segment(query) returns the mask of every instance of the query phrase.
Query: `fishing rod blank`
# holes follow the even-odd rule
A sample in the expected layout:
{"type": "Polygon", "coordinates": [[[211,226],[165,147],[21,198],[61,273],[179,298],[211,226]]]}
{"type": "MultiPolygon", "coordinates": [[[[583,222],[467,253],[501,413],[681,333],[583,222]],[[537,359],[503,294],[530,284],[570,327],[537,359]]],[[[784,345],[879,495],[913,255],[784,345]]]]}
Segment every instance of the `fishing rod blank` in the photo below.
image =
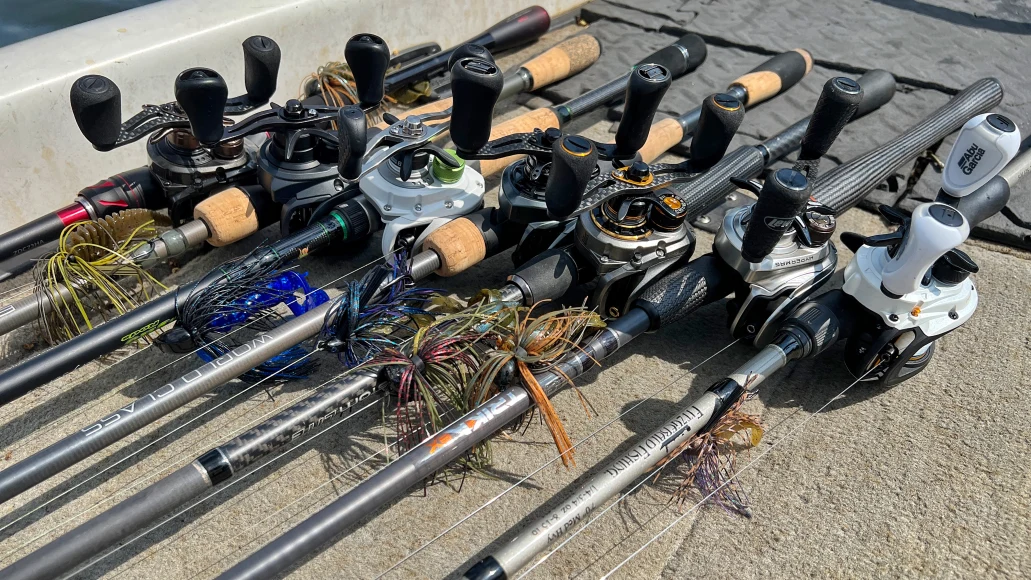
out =
{"type": "MultiPolygon", "coordinates": [[[[221,575],[222,579],[265,578],[282,572],[408,489],[459,458],[493,433],[516,420],[532,407],[532,398],[523,387],[512,387],[496,395],[367,479],[321,510],[221,575]]],[[[553,395],[570,379],[577,377],[642,333],[654,329],[671,318],[678,319],[703,305],[721,299],[732,291],[737,273],[715,256],[705,256],[691,262],[691,266],[658,281],[654,295],[650,290],[644,295],[658,298],[653,304],[644,298],[638,300],[638,306],[610,324],[554,370],[536,378],[547,396],[553,395]]],[[[1002,99],[1001,85],[993,79],[985,79],[964,90],[943,107],[902,136],[860,158],[857,164],[842,165],[820,179],[829,195],[815,194],[819,201],[842,211],[871,191],[906,159],[912,158],[959,126],[974,113],[995,106],[1002,99]],[[880,163],[871,160],[879,155],[888,161],[880,163]]]]}

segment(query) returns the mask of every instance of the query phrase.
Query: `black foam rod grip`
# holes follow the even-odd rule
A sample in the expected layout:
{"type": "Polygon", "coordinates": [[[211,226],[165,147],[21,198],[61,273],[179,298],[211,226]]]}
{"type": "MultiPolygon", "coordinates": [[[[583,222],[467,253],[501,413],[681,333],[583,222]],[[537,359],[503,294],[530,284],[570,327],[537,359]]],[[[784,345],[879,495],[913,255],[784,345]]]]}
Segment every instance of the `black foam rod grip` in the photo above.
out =
{"type": "Polygon", "coordinates": [[[281,50],[277,43],[268,37],[257,35],[247,38],[243,43],[246,93],[250,100],[262,103],[267,102],[273,95],[277,87],[277,81],[281,58],[281,50]]]}
{"type": "Polygon", "coordinates": [[[699,120],[694,131],[690,149],[692,164],[699,170],[707,169],[722,159],[745,115],[745,108],[742,103],[732,96],[724,93],[717,93],[706,98],[702,103],[699,120]]]}
{"type": "Polygon", "coordinates": [[[493,110],[503,88],[503,76],[499,68],[492,62],[477,58],[464,58],[458,60],[451,70],[451,85],[453,102],[450,126],[450,134],[459,154],[475,152],[486,144],[490,137],[493,110]]]}
{"type": "Polygon", "coordinates": [[[364,157],[367,150],[367,120],[363,109],[357,105],[349,105],[339,109],[337,117],[338,139],[338,172],[344,179],[355,180],[360,176],[362,170],[364,157]]]}
{"type": "Polygon", "coordinates": [[[615,140],[617,158],[631,158],[646,142],[654,116],[664,95],[671,85],[672,77],[668,69],[661,65],[653,64],[642,64],[634,67],[628,79],[624,102],[624,112],[617,129],[615,140]]]}
{"type": "Polygon", "coordinates": [[[863,97],[863,90],[859,83],[845,77],[836,77],[826,81],[801,143],[799,160],[815,160],[825,155],[840,132],[856,112],[863,97]]]}
{"type": "Polygon", "coordinates": [[[896,89],[895,79],[891,73],[882,69],[874,69],[863,74],[857,81],[862,88],[862,97],[857,110],[853,116],[854,119],[861,117],[875,110],[888,103],[894,96],[896,89]]]}
{"type": "Polygon", "coordinates": [[[570,135],[558,140],[552,145],[552,158],[550,170],[545,190],[545,200],[549,215],[555,219],[561,220],[571,215],[580,205],[587,185],[591,178],[598,161],[598,150],[590,140],[576,135],[570,135]]]}
{"type": "Polygon", "coordinates": [[[812,192],[811,182],[800,171],[785,168],[772,173],[766,180],[756,202],[751,209],[742,243],[742,257],[749,262],[758,263],[770,254],[794,220],[805,208],[812,192]]]}
{"type": "Polygon", "coordinates": [[[121,127],[121,108],[120,91],[115,83],[108,78],[98,75],[86,75],[73,82],[70,92],[70,103],[74,118],[81,132],[96,149],[103,151],[112,149],[118,138],[121,127]]]}
{"type": "Polygon", "coordinates": [[[183,72],[176,78],[174,92],[176,100],[188,118],[192,132],[202,145],[212,145],[218,142],[224,134],[223,116],[228,94],[227,86],[223,78],[215,71],[203,68],[192,68],[183,72]]]}
{"type": "Polygon", "coordinates": [[[390,58],[389,48],[384,40],[378,36],[366,33],[362,33],[352,37],[345,45],[345,59],[352,73],[356,86],[356,91],[360,106],[367,107],[378,105],[384,97],[384,81],[390,58]]]}
{"type": "Polygon", "coordinates": [[[488,61],[488,62],[495,63],[494,57],[487,48],[479,44],[467,43],[454,49],[448,61],[448,70],[452,69],[454,64],[463,58],[476,58],[488,61]]]}
{"type": "Polygon", "coordinates": [[[695,34],[687,34],[672,44],[661,49],[646,57],[636,64],[641,65],[650,63],[661,65],[667,69],[674,78],[678,78],[682,75],[693,70],[703,63],[707,56],[707,47],[705,41],[699,36],[695,34]]]}
{"type": "Polygon", "coordinates": [[[721,258],[712,254],[708,254],[692,260],[685,266],[673,269],[649,286],[632,305],[633,308],[640,308],[648,314],[651,323],[649,330],[656,330],[661,327],[677,322],[704,306],[721,299],[734,292],[736,283],[740,280],[740,275],[721,258]]]}

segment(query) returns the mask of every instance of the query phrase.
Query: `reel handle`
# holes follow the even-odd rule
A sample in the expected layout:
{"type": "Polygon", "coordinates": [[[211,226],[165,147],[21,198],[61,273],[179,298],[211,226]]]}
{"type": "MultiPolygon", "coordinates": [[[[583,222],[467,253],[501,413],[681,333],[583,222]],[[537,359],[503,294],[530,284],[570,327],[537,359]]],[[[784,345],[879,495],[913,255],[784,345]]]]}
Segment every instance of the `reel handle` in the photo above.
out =
{"type": "Polygon", "coordinates": [[[808,125],[800,146],[799,161],[815,161],[825,155],[841,131],[858,109],[863,97],[863,88],[855,81],[845,77],[836,77],[828,80],[824,86],[808,125]]]}
{"type": "Polygon", "coordinates": [[[1021,139],[1020,132],[1012,121],[1006,117],[996,114],[984,114],[974,117],[964,124],[950,153],[943,172],[941,190],[953,198],[961,198],[967,196],[992,179],[1016,154],[1020,146],[1021,139]]]}
{"type": "Polygon", "coordinates": [[[741,250],[742,257],[748,262],[755,263],[761,262],[774,248],[795,219],[806,207],[812,192],[812,182],[798,170],[783,168],[769,175],[764,184],[756,202],[752,207],[745,230],[741,250]]]}
{"type": "Polygon", "coordinates": [[[361,33],[350,38],[345,45],[345,60],[350,68],[355,81],[359,104],[363,107],[372,107],[378,105],[384,97],[384,84],[386,72],[389,65],[390,55],[389,49],[386,43],[381,37],[367,33],[361,33]]]}
{"type": "Polygon", "coordinates": [[[909,225],[905,228],[904,237],[897,253],[888,260],[882,272],[881,291],[890,298],[897,299],[920,288],[924,276],[939,258],[965,241],[970,234],[970,224],[960,211],[946,204],[934,202],[921,204],[914,211],[909,225]]]}
{"type": "Polygon", "coordinates": [[[224,132],[223,116],[228,96],[228,90],[225,80],[214,70],[203,68],[192,68],[184,71],[176,78],[174,88],[175,98],[189,121],[191,131],[202,145],[215,145],[223,136],[224,132]]]}
{"type": "Polygon", "coordinates": [[[466,57],[457,60],[451,70],[451,84],[453,103],[450,126],[450,135],[459,155],[477,151],[489,141],[494,107],[501,94],[503,83],[503,76],[500,69],[491,61],[476,58],[466,57]]]}
{"type": "Polygon", "coordinates": [[[349,105],[339,109],[336,121],[338,129],[338,174],[345,179],[353,181],[361,175],[364,157],[367,151],[367,120],[364,110],[359,105],[349,105]]]}
{"type": "MultiPolygon", "coordinates": [[[[487,61],[491,63],[495,63],[494,57],[487,48],[479,44],[467,43],[456,48],[452,53],[448,60],[447,64],[449,72],[459,60],[463,58],[475,58],[487,61]]],[[[408,114],[415,114],[411,112],[408,114]]]]}
{"type": "Polygon", "coordinates": [[[615,139],[615,157],[620,159],[631,158],[646,143],[654,116],[664,95],[671,85],[672,75],[665,66],[654,64],[642,64],[634,67],[629,76],[625,96],[624,112],[619,124],[615,139]]]}
{"type": "Polygon", "coordinates": [[[252,102],[259,103],[269,102],[277,87],[277,80],[281,59],[281,50],[277,43],[268,37],[257,35],[248,38],[243,42],[245,83],[247,96],[252,102]]]}
{"type": "Polygon", "coordinates": [[[591,141],[576,135],[567,135],[556,141],[552,146],[552,160],[547,183],[545,189],[545,201],[549,215],[558,220],[564,219],[573,213],[581,204],[583,195],[597,165],[599,152],[591,141]]]}
{"type": "Polygon", "coordinates": [[[77,125],[80,131],[96,150],[105,151],[113,149],[121,129],[121,100],[120,90],[114,82],[102,75],[86,75],[75,81],[70,89],[70,105],[77,125]]]}
{"type": "Polygon", "coordinates": [[[690,157],[693,165],[700,170],[708,169],[722,159],[745,115],[745,108],[742,103],[732,96],[724,93],[717,93],[706,98],[702,103],[698,122],[694,131],[690,149],[690,157]]]}

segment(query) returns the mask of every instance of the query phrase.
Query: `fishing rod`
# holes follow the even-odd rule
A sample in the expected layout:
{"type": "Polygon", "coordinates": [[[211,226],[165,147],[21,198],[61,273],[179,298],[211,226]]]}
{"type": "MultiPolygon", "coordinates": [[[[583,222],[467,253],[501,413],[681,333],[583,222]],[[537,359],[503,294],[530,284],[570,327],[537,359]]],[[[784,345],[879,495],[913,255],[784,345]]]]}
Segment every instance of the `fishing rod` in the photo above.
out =
{"type": "MultiPolygon", "coordinates": [[[[194,133],[205,142],[218,143],[253,133],[274,132],[263,148],[262,159],[270,159],[281,146],[283,158],[291,161],[295,150],[302,150],[310,136],[335,146],[334,178],[326,180],[335,194],[309,201],[308,225],[237,263],[228,271],[220,267],[198,281],[152,301],[0,374],[0,402],[7,402],[72,369],[170,323],[189,301],[197,298],[211,286],[224,286],[235,274],[256,269],[274,273],[283,262],[337,242],[361,240],[386,225],[398,231],[407,214],[399,210],[392,213],[391,202],[361,189],[383,164],[396,165],[402,182],[413,174],[430,175],[418,164],[433,162],[451,171],[452,183],[425,190],[407,193],[407,198],[393,198],[393,204],[408,203],[423,234],[434,225],[432,220],[479,209],[484,191],[483,177],[463,167],[463,163],[430,141],[448,128],[446,124],[426,128],[418,116],[367,137],[362,107],[307,107],[294,100],[225,128],[214,114],[220,98],[224,99],[224,82],[213,70],[192,69],[181,75],[178,95],[190,117],[194,133]],[[335,134],[317,127],[336,120],[339,128],[335,134]]],[[[466,121],[488,125],[501,74],[491,63],[476,59],[459,59],[455,82],[461,93],[457,111],[466,121]]],[[[361,64],[360,84],[366,109],[376,106],[382,97],[382,74],[389,52],[380,38],[360,34],[348,41],[348,55],[361,64]]],[[[471,138],[469,150],[487,138],[462,131],[452,139],[471,138]]],[[[301,212],[296,204],[281,218],[294,223],[301,212]]],[[[378,189],[393,195],[389,182],[378,189]]],[[[423,118],[447,117],[450,111],[423,118]]],[[[248,288],[236,286],[243,296],[248,288]]]]}
{"type": "MultiPolygon", "coordinates": [[[[494,432],[516,420],[532,407],[533,398],[522,386],[512,386],[499,393],[355,487],[329,505],[223,574],[222,578],[267,577],[281,572],[402,493],[410,487],[458,459],[494,432]]],[[[534,378],[546,395],[550,395],[638,335],[657,328],[672,318],[679,318],[703,305],[725,297],[741,279],[739,274],[713,254],[692,261],[690,266],[659,280],[636,302],[636,306],[614,321],[550,372],[534,378]]],[[[961,92],[946,105],[902,136],[847,165],[839,166],[819,180],[815,189],[816,200],[839,212],[851,207],[907,159],[911,159],[959,126],[973,114],[994,106],[1001,100],[1001,85],[993,79],[984,79],[961,92]]],[[[771,234],[765,232],[757,237],[764,245],[770,242],[771,234]]],[[[771,184],[770,188],[786,193],[780,185],[771,184]]],[[[784,197],[795,200],[799,197],[793,194],[784,197]]]]}
{"type": "MultiPolygon", "coordinates": [[[[283,147],[270,146],[260,148],[257,155],[262,180],[275,194],[255,186],[229,187],[202,200],[193,207],[193,220],[164,232],[146,246],[140,246],[128,256],[131,262],[147,267],[161,260],[180,255],[205,243],[217,247],[232,244],[278,221],[283,203],[292,203],[300,196],[309,207],[316,195],[311,188],[331,185],[335,173],[329,165],[334,161],[331,150],[325,155],[317,151],[326,148],[324,143],[306,148],[315,155],[300,156],[296,150],[290,160],[285,160],[283,147]]],[[[601,44],[592,36],[585,34],[568,39],[526,62],[516,70],[506,74],[500,98],[506,98],[524,90],[533,90],[576,74],[598,59],[601,44]]],[[[0,336],[53,312],[55,305],[66,305],[84,290],[76,285],[58,284],[0,307],[0,336]]],[[[436,175],[428,178],[420,172],[415,173],[420,179],[407,181],[403,185],[406,189],[431,188],[454,181],[455,172],[435,161],[429,164],[433,172],[443,174],[443,179],[436,175]]],[[[443,111],[451,106],[453,100],[449,97],[435,102],[433,106],[410,110],[406,116],[416,116],[443,111]]],[[[284,217],[282,231],[290,231],[295,217],[288,210],[284,217]]],[[[465,55],[465,47],[459,47],[451,56],[465,55]]],[[[364,190],[369,191],[372,187],[367,178],[364,190]]],[[[388,129],[386,122],[376,125],[380,129],[388,129]]],[[[82,326],[93,328],[87,318],[82,326]]],[[[396,180],[386,179],[376,183],[391,183],[396,180]]],[[[68,328],[68,333],[77,333],[75,328],[68,328]]]]}
{"type": "MultiPolygon", "coordinates": [[[[578,35],[563,41],[513,70],[506,73],[499,101],[510,99],[523,92],[531,92],[578,74],[595,63],[601,55],[601,43],[592,35],[588,33],[578,35]]],[[[405,115],[420,115],[442,111],[452,106],[453,98],[449,95],[430,103],[404,111],[405,115]]],[[[502,134],[492,134],[492,139],[499,138],[502,134]]],[[[385,128],[386,122],[376,125],[385,128]]],[[[512,132],[523,132],[523,128],[512,132]]]]}
{"type": "MultiPolygon", "coordinates": [[[[694,34],[686,34],[671,44],[643,58],[628,71],[598,87],[564,103],[550,107],[536,109],[494,127],[492,136],[531,131],[536,128],[543,130],[560,128],[564,124],[589,112],[607,103],[619,100],[623,93],[623,89],[637,67],[649,64],[661,65],[669,71],[675,79],[693,71],[704,62],[707,56],[707,48],[703,38],[694,34]]],[[[500,158],[489,162],[481,162],[479,169],[483,175],[490,176],[500,172],[517,158],[500,158]]],[[[428,107],[436,105],[432,103],[428,107]]]]}
{"type": "MultiPolygon", "coordinates": [[[[807,50],[794,49],[771,58],[729,84],[725,92],[746,106],[754,106],[789,90],[812,70],[812,58],[807,50]]],[[[608,83],[563,103],[550,107],[537,109],[500,124],[495,129],[500,133],[516,130],[520,127],[560,128],[574,119],[616,100],[618,94],[615,90],[618,78],[608,83]]],[[[641,149],[641,158],[649,164],[666,151],[684,140],[695,129],[701,110],[697,107],[676,118],[662,119],[651,128],[649,145],[641,149]]],[[[682,71],[674,77],[689,73],[702,63],[707,55],[705,42],[699,37],[689,34],[646,58],[640,62],[668,62],[674,71],[682,71]],[[683,61],[685,51],[689,56],[683,61]]],[[[487,177],[502,169],[501,165],[481,163],[480,170],[487,177]]]]}
{"type": "Polygon", "coordinates": [[[492,53],[503,51],[534,41],[547,32],[552,21],[547,11],[539,6],[531,6],[506,18],[485,31],[453,48],[427,56],[386,75],[384,82],[385,93],[390,94],[417,82],[426,80],[451,68],[450,60],[455,50],[462,46],[471,44],[480,46],[492,53]]]}
{"type": "MultiPolygon", "coordinates": [[[[716,113],[719,109],[715,98],[710,97],[706,100],[698,133],[699,138],[692,145],[696,147],[694,157],[701,163],[707,158],[719,157],[721,152],[711,150],[715,142],[722,141],[722,148],[726,149],[743,112],[739,108],[736,112],[736,116],[716,113]],[[728,131],[727,124],[732,125],[728,131]]],[[[821,106],[817,111],[821,111],[814,125],[821,128],[810,133],[810,137],[804,140],[805,144],[803,157],[808,158],[815,157],[822,153],[830,145],[830,141],[826,139],[821,140],[814,136],[822,135],[823,127],[828,126],[828,121],[820,119],[839,118],[847,118],[840,110],[840,104],[836,106],[821,106]]],[[[885,102],[890,98],[894,91],[894,82],[891,76],[883,72],[872,75],[868,78],[864,77],[864,82],[870,81],[871,95],[863,100],[865,112],[885,102]],[[874,103],[873,107],[869,103],[874,103]]],[[[511,283],[496,293],[500,301],[519,302],[526,304],[531,304],[535,293],[534,288],[540,283],[532,277],[524,277],[521,282],[515,282],[511,283]],[[530,280],[533,285],[527,285],[525,280],[530,280]],[[526,289],[532,290],[528,295],[526,289]]],[[[297,408],[310,408],[321,407],[313,401],[326,396],[326,401],[336,400],[330,392],[358,393],[354,396],[368,396],[360,394],[375,388],[375,383],[371,387],[363,384],[362,380],[357,379],[359,384],[355,386],[346,381],[321,389],[319,394],[314,395],[309,401],[298,403],[297,408]]],[[[142,526],[165,511],[166,507],[158,506],[154,510],[148,509],[132,510],[141,518],[132,526],[122,526],[118,527],[128,534],[142,526]]],[[[570,190],[569,179],[563,176],[561,171],[553,173],[549,181],[551,185],[548,189],[550,198],[554,198],[554,192],[570,190]]],[[[698,214],[706,210],[706,206],[711,203],[708,195],[703,195],[701,207],[693,201],[689,196],[684,203],[685,215],[678,216],[683,219],[689,216],[698,214]]],[[[284,429],[291,425],[303,425],[309,415],[294,413],[295,419],[288,421],[282,416],[275,420],[276,429],[284,429]]],[[[426,267],[419,264],[428,264],[434,252],[425,252],[413,260],[413,279],[420,277],[415,273],[420,269],[424,272],[428,271],[426,267]]],[[[682,255],[686,248],[681,248],[676,251],[670,251],[668,259],[665,264],[673,263],[682,255]]],[[[247,466],[251,460],[258,460],[258,456],[248,458],[248,464],[234,463],[233,474],[247,466]]],[[[591,168],[582,168],[577,173],[584,179],[589,178],[592,173],[591,168]]],[[[266,348],[266,340],[259,344],[256,340],[251,346],[251,351],[266,348]]],[[[642,245],[650,244],[654,245],[656,241],[649,236],[642,236],[642,245]]],[[[830,85],[828,91],[839,97],[840,87],[836,85],[830,85]]],[[[262,448],[266,455],[275,452],[279,447],[268,446],[262,448]]],[[[611,199],[619,199],[618,189],[609,192],[611,199]]],[[[245,369],[254,364],[253,360],[246,364],[234,365],[240,368],[245,369]]],[[[681,236],[687,225],[682,221],[681,226],[672,229],[681,231],[681,236]]],[[[631,188],[630,192],[631,198],[639,197],[640,193],[631,188]]],[[[567,290],[574,285],[570,279],[564,278],[567,290]]],[[[659,241],[669,242],[669,236],[660,234],[659,241]]],[[[255,429],[272,429],[272,424],[266,424],[255,429]]],[[[665,267],[661,259],[652,258],[651,262],[656,262],[665,267]]],[[[53,452],[48,460],[52,462],[55,458],[53,452]]],[[[581,183],[578,190],[584,190],[585,186],[581,183]]],[[[656,216],[656,221],[663,221],[662,217],[656,216]]],[[[809,118],[802,119],[807,126],[809,118]]],[[[298,318],[286,324],[297,323],[298,318]]],[[[661,167],[655,166],[657,173],[661,167]]],[[[287,345],[279,344],[280,349],[287,345]]],[[[594,200],[594,205],[601,203],[594,200]]],[[[665,222],[669,222],[669,218],[665,218],[665,222]]],[[[783,143],[783,138],[777,141],[783,143]]],[[[0,483],[0,489],[5,484],[0,483]]],[[[228,365],[234,364],[229,360],[228,365]]],[[[591,208],[590,203],[585,206],[591,208]]],[[[207,379],[207,372],[203,378],[207,379]]],[[[670,249],[674,250],[671,243],[670,249]]],[[[580,207],[584,207],[583,201],[580,207]]],[[[663,175],[660,171],[659,176],[663,175]]],[[[221,367],[225,368],[226,364],[221,367]]]]}
{"type": "MultiPolygon", "coordinates": [[[[12,497],[141,428],[172,410],[278,356],[319,333],[330,304],[324,303],[272,329],[207,363],[199,369],[159,389],[136,402],[132,415],[117,414],[119,419],[105,418],[98,422],[102,429],[87,428],[66,438],[15,467],[0,472],[0,503],[12,497]]],[[[501,79],[497,69],[484,60],[464,58],[455,63],[452,76],[456,105],[452,113],[452,137],[463,159],[492,158],[518,151],[537,156],[551,155],[558,142],[550,143],[542,132],[510,136],[486,143],[490,128],[491,99],[500,91],[501,79]],[[472,76],[462,69],[469,67],[492,71],[491,75],[472,76]]],[[[621,166],[620,158],[632,158],[648,134],[633,127],[648,127],[660,100],[670,82],[670,74],[661,67],[639,67],[627,88],[628,112],[620,126],[629,128],[617,132],[615,143],[596,143],[580,138],[581,144],[594,151],[594,159],[602,158],[606,161],[591,164],[591,168],[621,166]]],[[[186,308],[170,294],[163,297],[61,345],[47,352],[57,351],[93,335],[118,336],[108,329],[120,320],[131,317],[140,318],[139,312],[164,302],[169,318],[186,308]]],[[[329,227],[329,232],[352,233],[346,239],[354,239],[355,227],[345,229],[338,224],[340,217],[355,220],[376,214],[364,208],[359,211],[334,209],[328,217],[320,217],[318,207],[314,216],[318,233],[329,227]]],[[[570,214],[588,209],[600,200],[584,200],[581,208],[568,207],[564,181],[541,199],[533,199],[538,216],[548,216],[548,205],[567,204],[562,210],[570,214]]],[[[413,256],[410,269],[413,280],[423,279],[441,267],[441,261],[436,251],[428,249],[413,256]]],[[[323,207],[362,208],[358,197],[341,203],[333,197],[321,203],[323,207]]],[[[715,139],[729,140],[733,135],[719,129],[720,119],[711,121],[715,139]]],[[[351,112],[355,123],[365,123],[360,109],[351,106],[339,110],[351,112]]],[[[275,256],[283,255],[296,235],[278,243],[275,256]]],[[[426,128],[420,139],[447,129],[445,124],[426,128]]],[[[197,285],[216,276],[219,281],[226,277],[222,270],[216,270],[197,285]]],[[[365,234],[373,229],[368,223],[355,221],[365,234]]],[[[328,233],[318,240],[323,244],[334,239],[328,233]]],[[[411,148],[424,141],[413,139],[405,142],[411,148]]],[[[0,387],[11,372],[0,374],[0,387]]],[[[681,172],[683,180],[696,174],[681,172]]],[[[203,291],[189,288],[193,297],[203,291]]],[[[95,340],[86,345],[98,349],[95,340]]],[[[307,243],[302,247],[312,249],[315,244],[307,243]]],[[[448,246],[452,256],[457,246],[448,246]]],[[[203,316],[198,324],[208,324],[203,316]]],[[[251,291],[249,284],[242,295],[251,291]]],[[[311,226],[300,233],[313,230],[311,226]]]]}
{"type": "MultiPolygon", "coordinates": [[[[757,166],[736,162],[729,165],[718,163],[706,173],[683,171],[708,159],[709,163],[728,144],[734,133],[726,126],[735,116],[718,105],[714,96],[705,100],[697,141],[692,142],[694,162],[682,164],[678,173],[668,164],[651,166],[659,175],[650,185],[693,179],[698,186],[680,190],[682,207],[666,225],[668,231],[644,236],[638,241],[648,260],[634,261],[632,248],[623,247],[624,261],[613,260],[597,273],[606,275],[597,294],[612,299],[604,311],[622,311],[640,288],[625,284],[643,274],[649,279],[654,279],[650,272],[667,268],[693,250],[693,238],[685,224],[705,212],[734,188],[729,178],[754,176],[741,171],[742,167],[758,174],[766,163],[772,163],[799,145],[809,123],[808,116],[760,146],[751,148],[751,157],[738,150],[735,157],[758,161],[757,166]],[[680,240],[670,250],[662,244],[680,240]],[[618,292],[608,290],[622,285],[618,292]]],[[[569,212],[569,192],[585,191],[584,182],[570,184],[572,166],[565,164],[563,170],[548,178],[549,185],[528,196],[525,189],[502,186],[500,210],[486,211],[449,223],[427,238],[424,250],[411,258],[412,279],[418,280],[434,272],[452,275],[510,246],[528,221],[548,218],[549,206],[569,212]],[[521,194],[508,197],[506,192],[521,194]]],[[[240,347],[236,361],[227,356],[173,383],[185,403],[319,333],[318,308],[311,313],[293,320],[240,347]]],[[[149,423],[166,412],[136,411],[132,417],[121,417],[122,430],[94,434],[88,452],[81,444],[86,437],[81,432],[53,445],[46,453],[31,457],[0,474],[0,501],[4,501],[149,423]]],[[[510,282],[495,293],[503,301],[518,301],[528,305],[545,296],[560,297],[577,286],[577,281],[590,282],[592,272],[577,273],[577,255],[592,255],[591,246],[565,252],[553,252],[516,273],[510,282]]],[[[586,215],[609,196],[615,199],[640,197],[642,189],[627,181],[609,185],[605,179],[595,178],[590,196],[584,196],[567,221],[583,221],[582,227],[591,227],[586,215]]],[[[873,71],[860,80],[870,89],[858,110],[864,114],[888,101],[894,93],[894,78],[882,71],[873,71]]],[[[619,241],[620,234],[592,228],[590,246],[619,241]]],[[[591,177],[592,171],[582,164],[578,168],[582,180],[591,177]]],[[[626,142],[626,135],[638,135],[630,130],[617,132],[617,142],[626,142]]],[[[638,102],[630,89],[628,103],[638,102]]],[[[623,118],[631,121],[640,115],[628,115],[623,118]]]]}
{"type": "MultiPolygon", "coordinates": [[[[844,363],[855,379],[838,397],[860,383],[882,388],[897,385],[924,370],[930,362],[939,339],[961,326],[974,314],[978,301],[975,285],[969,278],[979,268],[959,247],[973,226],[1004,208],[1011,186],[1031,168],[1031,156],[1026,151],[994,176],[1019,146],[1019,134],[1010,120],[997,115],[982,115],[971,120],[953,149],[936,202],[920,204],[909,218],[884,204],[880,208],[883,217],[898,228],[893,233],[866,237],[851,233],[843,234],[842,240],[856,255],[844,271],[844,285],[799,307],[778,331],[775,340],[744,365],[714,385],[690,407],[681,410],[681,431],[667,435],[658,454],[671,459],[727,421],[729,407],[755,391],[755,387],[790,362],[815,357],[838,343],[844,343],[844,363]],[[967,147],[972,145],[975,151],[988,152],[991,167],[980,169],[967,147]]],[[[726,476],[713,481],[711,495],[727,485],[726,476]]],[[[641,472],[636,458],[625,463],[630,474],[641,472]]],[[[651,449],[638,461],[654,464],[651,449]]],[[[610,574],[636,556],[640,549],[620,563],[610,574]]],[[[677,522],[679,518],[661,532],[660,536],[677,522]]]]}
{"type": "MultiPolygon", "coordinates": [[[[191,131],[182,104],[178,102],[145,106],[125,124],[121,124],[121,93],[114,83],[98,75],[87,75],[73,83],[70,96],[72,111],[80,130],[98,151],[107,151],[142,138],[157,130],[162,131],[147,141],[149,165],[116,174],[80,191],[72,204],[0,235],[0,260],[5,260],[56,239],[65,227],[76,222],[102,218],[120,210],[130,208],[167,209],[175,226],[190,219],[194,205],[214,191],[239,182],[253,182],[258,142],[248,139],[232,139],[217,143],[201,143],[191,131]]],[[[223,117],[248,113],[267,103],[275,91],[281,56],[280,47],[269,37],[253,36],[243,42],[246,93],[229,99],[223,94],[224,105],[217,109],[220,124],[223,117]]],[[[190,84],[191,79],[177,79],[177,86],[190,84]]],[[[6,263],[8,271],[19,269],[6,263]]],[[[26,261],[21,272],[32,265],[26,261]]],[[[220,88],[226,92],[224,80],[220,88]]]]}
{"type": "MultiPolygon", "coordinates": [[[[830,304],[835,313],[844,306],[842,297],[828,298],[823,296],[796,306],[786,320],[779,316],[768,345],[747,363],[708,389],[700,398],[677,412],[658,429],[628,446],[629,451],[594,469],[594,474],[545,515],[536,519],[504,546],[469,569],[464,576],[470,580],[511,577],[543,551],[561,540],[565,534],[644,474],[683,451],[686,443],[719,426],[721,418],[730,415],[745,395],[790,360],[813,356],[848,336],[839,319],[819,313],[816,304],[830,304]]],[[[946,164],[942,191],[957,201],[962,200],[971,213],[982,219],[997,212],[1004,204],[996,191],[1008,191],[1009,182],[1000,176],[998,183],[1006,185],[1002,188],[976,189],[992,178],[1015,153],[1020,140],[1016,127],[1000,116],[979,115],[964,125],[946,164]],[[962,159],[973,142],[988,150],[984,155],[992,161],[973,168],[962,159]],[[964,176],[964,165],[974,170],[964,176]]],[[[929,303],[922,303],[918,328],[926,328],[958,302],[951,300],[942,312],[934,303],[946,304],[939,290],[960,285],[970,273],[962,262],[957,270],[948,258],[939,265],[927,267],[928,259],[916,259],[911,249],[906,256],[894,256],[895,264],[908,263],[909,275],[918,281],[929,269],[935,283],[928,282],[925,294],[906,301],[911,306],[931,294],[939,294],[929,303]]],[[[845,271],[845,294],[856,286],[856,275],[865,265],[859,253],[845,271]]],[[[696,479],[707,487],[701,491],[707,498],[727,477],[707,472],[696,479]]],[[[919,369],[910,364],[908,378],[925,367],[932,352],[902,356],[902,349],[894,353],[897,360],[920,360],[919,369]]],[[[842,237],[852,251],[862,253],[859,246],[868,241],[847,234],[842,237]]],[[[849,367],[855,376],[877,381],[867,367],[849,367]]],[[[951,243],[943,233],[957,226],[949,226],[928,237],[951,243]]],[[[898,245],[905,234],[904,228],[889,236],[898,245]]],[[[925,220],[931,215],[918,208],[914,220],[925,220]]],[[[887,343],[878,342],[873,354],[879,357],[887,343]]],[[[1031,165],[1031,154],[1016,164],[1025,168],[1031,165]]],[[[892,343],[899,343],[899,325],[895,325],[892,343]]],[[[695,462],[702,470],[706,464],[700,456],[695,462]]],[[[898,312],[904,304],[898,304],[888,310],[898,312]]],[[[929,260],[932,265],[939,259],[940,253],[929,260]]],[[[855,319],[858,313],[850,312],[847,317],[855,319]]],[[[892,223],[900,222],[892,211],[892,223]]],[[[931,350],[926,340],[921,347],[931,350]]],[[[929,239],[933,251],[937,242],[929,239]]],[[[944,332],[932,332],[935,339],[944,332]]],[[[959,314],[948,323],[960,320],[959,314]]],[[[967,219],[971,227],[977,222],[967,219]]]]}

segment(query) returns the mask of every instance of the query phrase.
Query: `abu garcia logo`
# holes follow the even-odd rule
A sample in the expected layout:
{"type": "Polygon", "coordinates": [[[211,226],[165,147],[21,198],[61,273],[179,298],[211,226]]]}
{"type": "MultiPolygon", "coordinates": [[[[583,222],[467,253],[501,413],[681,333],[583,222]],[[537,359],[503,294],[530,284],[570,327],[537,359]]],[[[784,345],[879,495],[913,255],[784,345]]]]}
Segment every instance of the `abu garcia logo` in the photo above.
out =
{"type": "Polygon", "coordinates": [[[969,175],[974,171],[986,152],[984,148],[979,147],[976,143],[971,143],[970,147],[965,151],[958,161],[958,165],[964,174],[969,175]]]}

